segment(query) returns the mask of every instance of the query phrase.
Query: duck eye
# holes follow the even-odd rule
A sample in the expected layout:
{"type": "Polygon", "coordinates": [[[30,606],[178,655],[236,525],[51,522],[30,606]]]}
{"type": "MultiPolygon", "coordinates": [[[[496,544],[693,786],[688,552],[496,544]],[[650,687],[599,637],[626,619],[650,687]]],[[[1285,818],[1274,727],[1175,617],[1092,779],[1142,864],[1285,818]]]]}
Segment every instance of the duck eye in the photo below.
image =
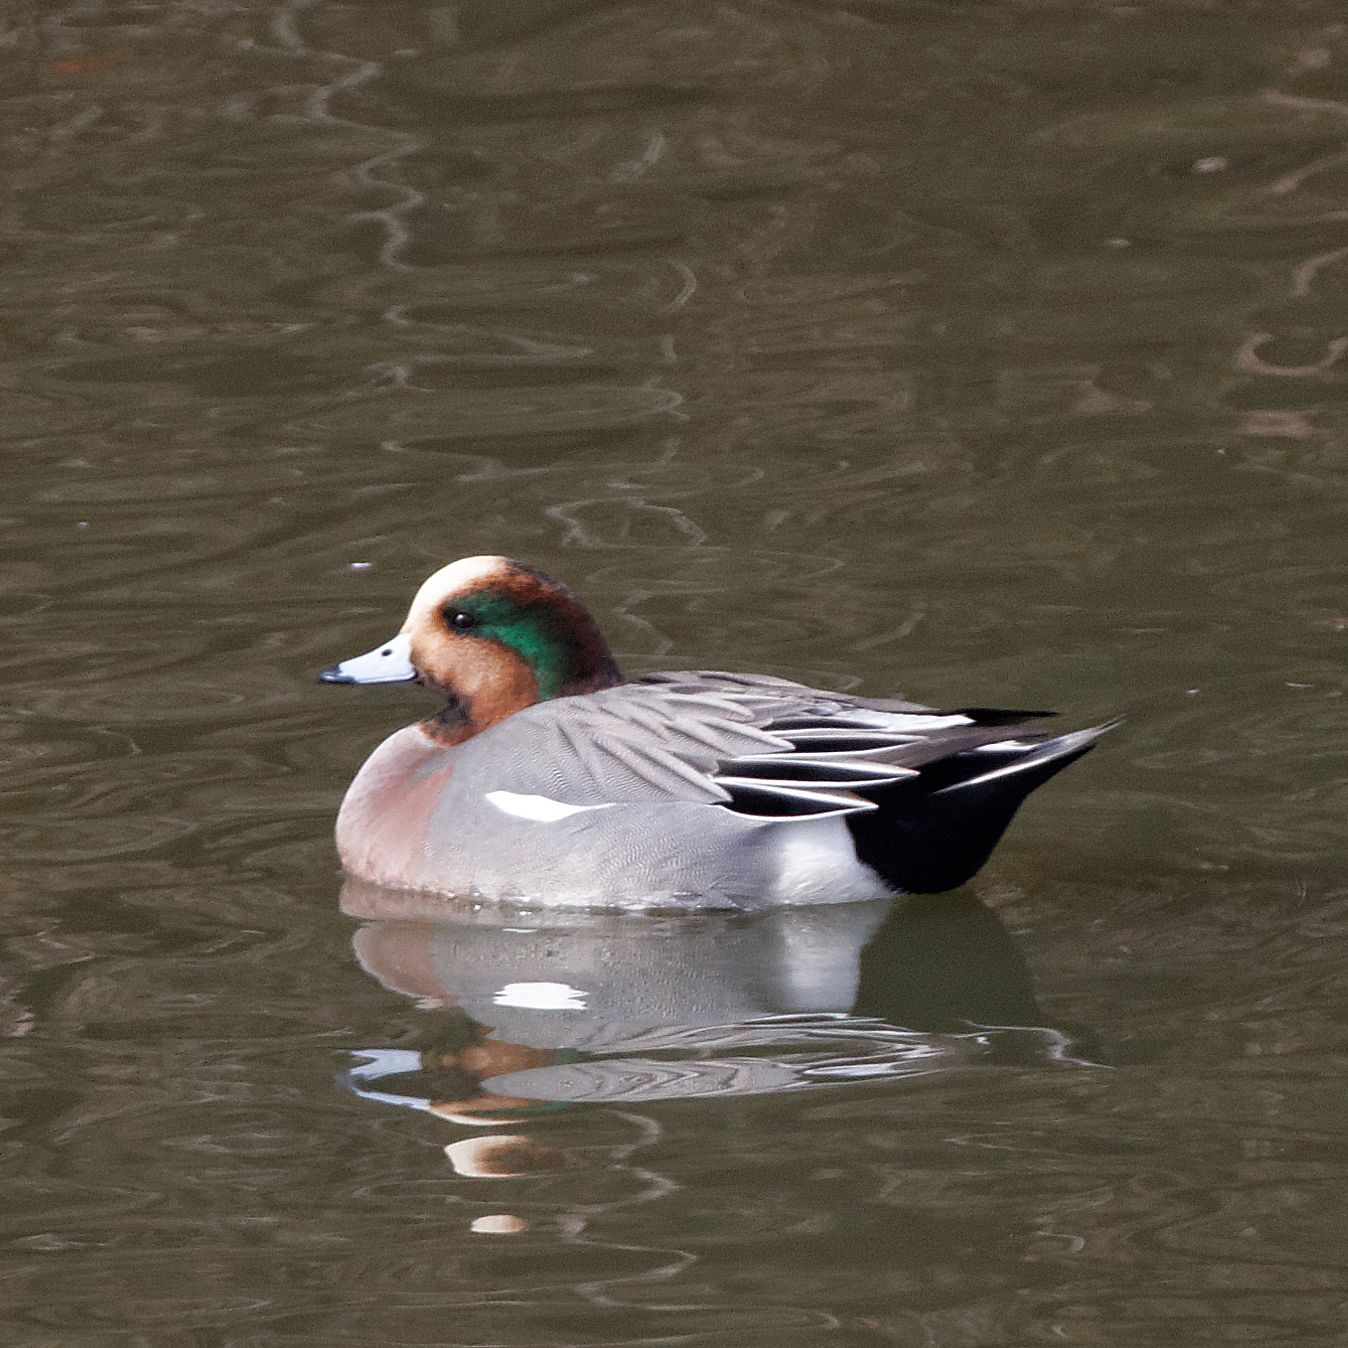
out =
{"type": "Polygon", "coordinates": [[[448,624],[454,629],[461,632],[470,630],[478,624],[478,617],[466,611],[451,608],[446,610],[445,615],[448,624]]]}

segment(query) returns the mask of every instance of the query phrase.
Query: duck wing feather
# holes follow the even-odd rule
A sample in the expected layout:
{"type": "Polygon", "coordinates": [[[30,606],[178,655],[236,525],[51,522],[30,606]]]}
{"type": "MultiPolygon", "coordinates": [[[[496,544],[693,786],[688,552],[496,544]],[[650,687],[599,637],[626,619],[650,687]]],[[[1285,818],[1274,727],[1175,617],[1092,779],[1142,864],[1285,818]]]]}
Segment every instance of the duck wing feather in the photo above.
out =
{"type": "Polygon", "coordinates": [[[598,692],[539,703],[508,718],[460,747],[456,778],[480,784],[482,790],[545,795],[558,803],[574,806],[673,801],[718,804],[752,818],[775,819],[861,813],[877,809],[866,793],[916,775],[923,765],[993,745],[1022,753],[1047,733],[1026,722],[1047,713],[945,712],[897,699],[871,699],[824,691],[770,676],[695,671],[656,674],[598,692]]]}

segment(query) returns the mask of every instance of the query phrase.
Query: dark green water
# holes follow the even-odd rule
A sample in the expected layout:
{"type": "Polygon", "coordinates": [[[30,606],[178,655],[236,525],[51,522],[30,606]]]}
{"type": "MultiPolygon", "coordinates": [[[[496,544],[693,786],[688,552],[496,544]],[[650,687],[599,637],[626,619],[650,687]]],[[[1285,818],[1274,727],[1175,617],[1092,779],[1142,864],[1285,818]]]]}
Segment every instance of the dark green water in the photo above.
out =
{"type": "Polygon", "coordinates": [[[1146,1345],[1340,1343],[1348,1320],[1344,818],[1348,331],[1348,29],[1339,3],[659,3],[127,3],[16,5],[0,18],[0,514],[3,1156],[0,1340],[35,1348],[164,1345],[1146,1345]],[[330,828],[343,788],[372,744],[425,707],[413,691],[320,689],[313,671],[387,636],[423,574],[457,555],[526,555],[587,595],[627,668],[736,667],[952,705],[1060,706],[1075,725],[1125,712],[1128,725],[1033,799],[979,879],[948,899],[784,917],[629,921],[426,914],[383,895],[340,894],[330,828]]]}

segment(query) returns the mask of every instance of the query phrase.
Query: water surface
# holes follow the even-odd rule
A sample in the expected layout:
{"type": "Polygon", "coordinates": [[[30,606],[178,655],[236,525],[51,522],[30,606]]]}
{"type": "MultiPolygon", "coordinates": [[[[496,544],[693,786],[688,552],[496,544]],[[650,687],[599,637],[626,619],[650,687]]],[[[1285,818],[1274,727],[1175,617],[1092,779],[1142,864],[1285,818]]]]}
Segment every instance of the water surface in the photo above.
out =
{"type": "Polygon", "coordinates": [[[1333,1344],[1344,1328],[1343,672],[1348,118],[1341,6],[1195,3],[481,4],[68,4],[16,11],[0,34],[0,309],[4,908],[0,1017],[8,1042],[0,1325],[23,1345],[576,1344],[1333,1344]],[[1074,725],[1125,712],[1128,726],[1033,799],[981,876],[956,896],[809,914],[638,921],[418,910],[385,895],[343,896],[329,835],[341,791],[372,744],[426,707],[415,691],[320,689],[313,672],[388,635],[422,575],[455,555],[526,555],[587,595],[626,668],[735,667],[941,704],[1061,707],[1074,725]]]}

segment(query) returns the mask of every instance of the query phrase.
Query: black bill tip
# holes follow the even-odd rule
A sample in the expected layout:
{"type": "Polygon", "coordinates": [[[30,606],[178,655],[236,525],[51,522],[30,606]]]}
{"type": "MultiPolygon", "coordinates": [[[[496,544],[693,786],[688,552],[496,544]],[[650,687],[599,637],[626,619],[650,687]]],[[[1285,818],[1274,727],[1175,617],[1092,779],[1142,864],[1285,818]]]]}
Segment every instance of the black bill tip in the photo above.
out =
{"type": "Polygon", "coordinates": [[[323,669],[317,674],[317,681],[326,684],[353,684],[357,681],[350,676],[342,673],[339,665],[334,666],[323,669]]]}

